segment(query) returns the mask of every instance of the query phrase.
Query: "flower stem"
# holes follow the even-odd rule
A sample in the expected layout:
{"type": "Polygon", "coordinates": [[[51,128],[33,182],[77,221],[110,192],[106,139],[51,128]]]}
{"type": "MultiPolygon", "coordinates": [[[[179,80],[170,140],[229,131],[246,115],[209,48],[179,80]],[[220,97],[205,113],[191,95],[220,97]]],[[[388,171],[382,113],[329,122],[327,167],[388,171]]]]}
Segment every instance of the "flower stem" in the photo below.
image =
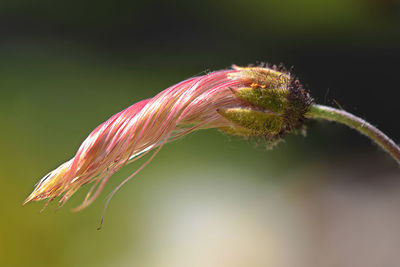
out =
{"type": "Polygon", "coordinates": [[[382,132],[378,129],[366,121],[358,117],[343,110],[336,109],[331,107],[321,105],[313,104],[308,112],[305,114],[306,118],[315,119],[324,119],[326,120],[344,124],[352,128],[365,135],[371,139],[383,149],[388,153],[400,164],[400,147],[392,140],[382,132]]]}

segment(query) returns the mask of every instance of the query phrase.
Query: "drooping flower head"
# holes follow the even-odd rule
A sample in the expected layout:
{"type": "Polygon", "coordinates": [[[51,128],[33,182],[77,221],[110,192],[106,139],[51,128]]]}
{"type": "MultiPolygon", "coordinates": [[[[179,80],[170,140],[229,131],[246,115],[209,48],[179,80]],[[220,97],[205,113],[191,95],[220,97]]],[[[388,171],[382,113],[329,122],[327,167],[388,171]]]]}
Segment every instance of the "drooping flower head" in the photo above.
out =
{"type": "Polygon", "coordinates": [[[99,195],[109,178],[123,166],[154,150],[152,157],[122,183],[127,181],[149,162],[165,143],[172,141],[198,129],[217,128],[228,134],[249,137],[262,137],[272,144],[287,134],[302,129],[305,120],[304,116],[313,101],[298,81],[292,78],[290,74],[273,68],[257,67],[241,67],[233,66],[233,69],[217,71],[201,76],[191,78],[170,87],[153,97],[139,102],[116,114],[96,128],[84,141],[73,158],[64,163],[41,179],[34,190],[24,203],[46,199],[50,201],[60,196],[59,204],[63,205],[82,185],[93,183],[83,203],[77,210],[87,206],[99,195]]]}

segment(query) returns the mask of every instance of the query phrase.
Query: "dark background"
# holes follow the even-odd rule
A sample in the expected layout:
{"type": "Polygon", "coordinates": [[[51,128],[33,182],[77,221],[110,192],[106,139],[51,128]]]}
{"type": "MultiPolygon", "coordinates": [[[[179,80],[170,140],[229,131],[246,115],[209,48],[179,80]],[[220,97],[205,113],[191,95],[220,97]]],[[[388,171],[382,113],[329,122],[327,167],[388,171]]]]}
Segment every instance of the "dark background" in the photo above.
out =
{"type": "Polygon", "coordinates": [[[96,231],[105,196],[125,177],[140,165],[135,163],[118,173],[102,195],[90,208],[76,215],[68,211],[81,201],[85,193],[83,188],[60,212],[54,213],[54,204],[39,215],[40,203],[22,209],[20,205],[38,179],[54,167],[72,157],[82,141],[92,129],[115,113],[143,98],[147,98],[175,83],[206,71],[263,62],[291,67],[318,103],[342,107],[368,120],[397,141],[400,134],[399,121],[400,3],[394,0],[306,0],[134,1],[0,1],[0,72],[1,168],[0,187],[2,218],[0,225],[0,264],[6,266],[354,266],[398,266],[400,259],[396,252],[400,239],[399,222],[400,196],[399,171],[395,162],[363,136],[343,126],[311,121],[307,137],[293,136],[272,151],[266,151],[263,146],[221,134],[214,130],[198,132],[165,147],[153,162],[114,198],[107,215],[104,230],[96,231]]]}

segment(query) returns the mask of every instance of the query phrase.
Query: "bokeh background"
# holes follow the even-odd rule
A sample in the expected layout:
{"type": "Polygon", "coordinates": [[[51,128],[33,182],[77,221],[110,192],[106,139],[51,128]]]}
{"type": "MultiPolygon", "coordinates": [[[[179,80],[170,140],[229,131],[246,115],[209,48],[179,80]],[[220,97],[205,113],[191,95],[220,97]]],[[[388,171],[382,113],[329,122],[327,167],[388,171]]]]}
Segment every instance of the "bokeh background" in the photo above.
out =
{"type": "Polygon", "coordinates": [[[310,122],[307,137],[291,136],[274,150],[268,152],[263,145],[224,135],[215,130],[200,131],[165,146],[153,161],[112,199],[101,231],[96,231],[107,194],[144,161],[126,167],[113,177],[103,193],[93,205],[78,214],[69,210],[81,202],[88,188],[83,188],[57,213],[53,203],[42,213],[38,213],[44,202],[20,206],[39,178],[73,156],[82,141],[95,127],[113,114],[142,99],[150,97],[172,84],[206,71],[259,62],[282,63],[293,69],[319,103],[342,107],[370,121],[396,140],[400,141],[399,113],[400,5],[396,0],[278,0],[128,1],[55,1],[1,0],[0,5],[0,152],[0,266],[147,266],[151,267],[224,266],[330,267],[337,266],[400,266],[400,171],[395,162],[363,136],[343,126],[320,122],[310,122]]]}

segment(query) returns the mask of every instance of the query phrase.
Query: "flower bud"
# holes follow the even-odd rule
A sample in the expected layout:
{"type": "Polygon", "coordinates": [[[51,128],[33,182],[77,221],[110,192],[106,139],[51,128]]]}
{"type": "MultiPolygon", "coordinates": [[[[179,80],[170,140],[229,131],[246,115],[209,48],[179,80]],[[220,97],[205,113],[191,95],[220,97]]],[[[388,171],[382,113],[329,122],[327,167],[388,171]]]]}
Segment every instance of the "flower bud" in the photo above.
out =
{"type": "Polygon", "coordinates": [[[242,136],[263,136],[270,141],[275,141],[288,133],[302,129],[305,120],[304,115],[308,110],[313,100],[303,88],[299,81],[292,78],[289,73],[280,72],[275,69],[256,67],[241,67],[233,66],[238,71],[230,74],[230,78],[234,80],[239,79],[247,86],[231,89],[234,95],[243,102],[242,106],[233,108],[219,109],[218,113],[226,119],[232,122],[233,126],[220,128],[221,130],[230,134],[242,136]]]}
{"type": "Polygon", "coordinates": [[[154,149],[154,154],[135,172],[127,178],[111,193],[110,197],[127,181],[137,174],[157,153],[165,143],[175,140],[197,129],[217,128],[231,135],[263,137],[272,145],[276,143],[286,134],[302,128],[305,114],[309,109],[312,99],[304,90],[299,82],[288,73],[271,68],[257,67],[240,67],[234,66],[233,69],[216,71],[202,76],[193,77],[167,88],[153,97],[139,102],[116,114],[93,130],[83,142],[73,158],[52,171],[42,179],[24,203],[46,199],[51,200],[60,197],[59,203],[60,207],[83,185],[91,183],[93,184],[81,206],[77,210],[84,208],[96,199],[111,176],[126,164],[134,161],[154,149]]]}

